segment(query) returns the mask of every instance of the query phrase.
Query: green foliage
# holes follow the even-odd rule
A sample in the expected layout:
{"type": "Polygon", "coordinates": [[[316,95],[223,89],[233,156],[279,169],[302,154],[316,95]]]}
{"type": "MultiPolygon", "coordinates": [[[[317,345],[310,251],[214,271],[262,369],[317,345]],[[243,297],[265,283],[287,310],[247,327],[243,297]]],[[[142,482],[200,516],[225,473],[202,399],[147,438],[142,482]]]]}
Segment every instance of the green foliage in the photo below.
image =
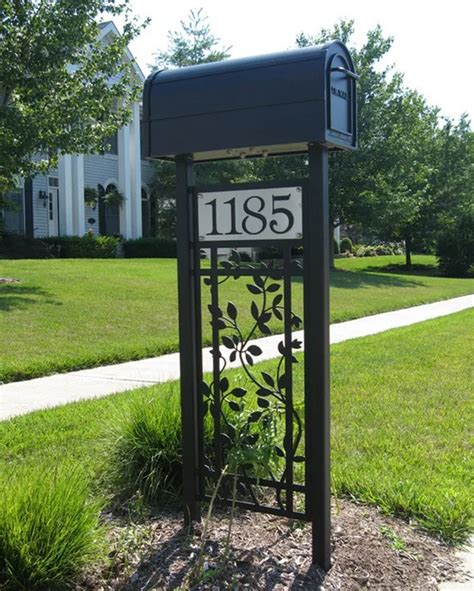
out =
{"type": "Polygon", "coordinates": [[[102,533],[98,520],[100,507],[98,503],[89,501],[89,487],[87,479],[77,468],[71,469],[64,465],[60,471],[39,469],[34,466],[18,471],[4,486],[0,496],[0,587],[9,590],[27,589],[31,591],[73,588],[82,568],[101,557],[101,543],[102,533]]]}
{"type": "Polygon", "coordinates": [[[34,259],[51,258],[54,256],[53,247],[45,243],[43,240],[26,237],[22,235],[12,234],[0,234],[0,258],[13,259],[34,259]]]}
{"type": "Polygon", "coordinates": [[[176,258],[177,250],[176,240],[153,237],[146,237],[132,240],[126,240],[122,242],[123,253],[126,258],[176,258]]]}
{"type": "Polygon", "coordinates": [[[354,245],[352,250],[353,254],[357,257],[384,256],[391,255],[400,255],[404,252],[401,243],[380,243],[371,244],[367,245],[359,244],[354,245]]]}
{"type": "Polygon", "coordinates": [[[112,453],[111,474],[114,488],[119,500],[127,502],[138,498],[153,506],[164,500],[177,502],[182,486],[182,479],[180,401],[177,391],[163,392],[159,399],[147,398],[135,401],[112,453]]]}
{"type": "Polygon", "coordinates": [[[438,238],[436,252],[440,269],[444,275],[458,277],[463,277],[467,275],[472,265],[474,265],[474,207],[459,216],[454,223],[447,225],[438,238]]]}
{"type": "Polygon", "coordinates": [[[230,48],[218,48],[220,40],[213,35],[207,22],[207,17],[203,15],[202,8],[197,11],[190,11],[187,21],[181,21],[181,30],[177,31],[170,31],[168,34],[168,47],[166,51],[160,51],[155,54],[156,60],[153,69],[161,69],[171,67],[181,67],[205,63],[220,61],[228,58],[230,48]]]}
{"type": "Polygon", "coordinates": [[[350,238],[349,237],[346,237],[342,238],[339,245],[340,247],[340,253],[347,253],[345,252],[352,253],[353,251],[353,244],[350,238]]]}
{"type": "Polygon", "coordinates": [[[53,247],[53,250],[59,258],[115,258],[117,255],[117,250],[120,240],[117,238],[109,236],[96,236],[88,233],[81,237],[77,236],[70,236],[52,237],[44,238],[43,242],[53,247]]]}
{"type": "Polygon", "coordinates": [[[432,189],[435,196],[434,203],[435,208],[433,214],[437,217],[438,227],[455,220],[468,208],[472,206],[474,199],[474,133],[471,128],[469,119],[464,114],[456,125],[452,120],[445,120],[443,127],[438,129],[435,147],[436,151],[436,166],[431,181],[432,189]]]}
{"type": "Polygon", "coordinates": [[[123,59],[126,46],[135,38],[143,26],[130,16],[128,1],[94,0],[57,1],[53,0],[2,0],[0,26],[0,127],[2,131],[0,138],[0,194],[12,187],[16,174],[27,178],[38,173],[43,174],[57,165],[58,155],[66,153],[101,153],[104,149],[104,139],[130,120],[130,105],[138,99],[142,88],[132,64],[123,59]],[[98,18],[110,19],[120,17],[124,22],[122,36],[112,35],[105,45],[99,38],[98,18]],[[32,158],[40,153],[42,158],[32,158]]]}

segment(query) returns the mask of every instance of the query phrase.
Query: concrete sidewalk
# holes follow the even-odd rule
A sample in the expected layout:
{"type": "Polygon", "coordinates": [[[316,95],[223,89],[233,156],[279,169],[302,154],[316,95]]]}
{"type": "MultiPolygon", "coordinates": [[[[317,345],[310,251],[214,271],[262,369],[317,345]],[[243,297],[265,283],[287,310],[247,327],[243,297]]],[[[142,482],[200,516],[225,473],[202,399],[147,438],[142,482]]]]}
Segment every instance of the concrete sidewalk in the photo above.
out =
{"type": "MultiPolygon", "coordinates": [[[[61,374],[25,381],[7,384],[0,386],[0,421],[36,410],[60,405],[77,400],[94,398],[179,378],[179,354],[175,353],[159,357],[61,374]]],[[[332,344],[355,338],[376,334],[388,330],[451,314],[474,306],[474,294],[448,300],[375,315],[331,325],[330,338],[332,344]]],[[[278,344],[282,339],[282,334],[255,340],[264,353],[257,359],[261,361],[279,356],[277,349],[278,344]]],[[[203,349],[203,367],[205,372],[212,370],[212,360],[209,349],[203,349]]],[[[294,337],[304,341],[303,331],[295,331],[294,337]]],[[[239,362],[228,363],[228,367],[237,367],[239,362]]],[[[223,347],[222,353],[227,356],[229,351],[223,347]]]]}

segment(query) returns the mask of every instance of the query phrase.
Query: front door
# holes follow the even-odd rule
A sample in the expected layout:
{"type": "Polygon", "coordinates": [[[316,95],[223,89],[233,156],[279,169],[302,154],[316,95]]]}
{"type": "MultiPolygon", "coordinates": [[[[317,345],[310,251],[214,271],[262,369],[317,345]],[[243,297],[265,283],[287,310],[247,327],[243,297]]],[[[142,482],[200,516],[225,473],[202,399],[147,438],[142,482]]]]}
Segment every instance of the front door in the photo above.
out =
{"type": "Polygon", "coordinates": [[[59,235],[59,220],[58,203],[59,199],[58,178],[56,177],[48,177],[48,236],[55,236],[59,235]]]}

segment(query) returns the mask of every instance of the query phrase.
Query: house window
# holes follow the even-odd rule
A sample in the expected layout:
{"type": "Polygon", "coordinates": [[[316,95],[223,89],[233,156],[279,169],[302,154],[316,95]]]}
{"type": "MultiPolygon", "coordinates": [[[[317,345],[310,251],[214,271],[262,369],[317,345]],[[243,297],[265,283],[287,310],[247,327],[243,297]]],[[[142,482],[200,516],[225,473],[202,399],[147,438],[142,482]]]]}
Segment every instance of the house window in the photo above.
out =
{"type": "Polygon", "coordinates": [[[24,202],[24,194],[23,187],[19,187],[12,191],[6,193],[6,201],[8,202],[8,206],[2,210],[0,210],[0,219],[4,226],[5,231],[10,233],[21,234],[25,234],[24,202]]]}

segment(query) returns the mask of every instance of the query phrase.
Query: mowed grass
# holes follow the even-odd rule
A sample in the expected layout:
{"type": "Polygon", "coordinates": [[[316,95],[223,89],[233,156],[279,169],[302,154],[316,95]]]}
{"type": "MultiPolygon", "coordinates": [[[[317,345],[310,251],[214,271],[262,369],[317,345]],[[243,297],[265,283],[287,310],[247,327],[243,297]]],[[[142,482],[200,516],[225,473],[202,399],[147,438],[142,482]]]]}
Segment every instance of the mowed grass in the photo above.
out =
{"type": "MultiPolygon", "coordinates": [[[[473,381],[472,360],[474,356],[474,311],[468,311],[373,336],[334,345],[331,349],[332,397],[332,468],[333,490],[337,495],[346,495],[377,506],[388,513],[413,520],[451,544],[464,542],[473,530],[472,516],[473,478],[474,471],[471,434],[474,417],[472,385],[473,381]]],[[[106,485],[112,445],[137,400],[153,398],[158,408],[163,402],[163,395],[178,396],[178,383],[171,383],[34,413],[0,424],[0,486],[8,487],[9,476],[21,469],[35,472],[51,466],[76,465],[86,470],[95,482],[95,495],[103,495],[106,485]]],[[[255,365],[255,371],[271,371],[274,361],[255,365]]],[[[233,370],[232,381],[245,382],[243,370],[233,370]]],[[[302,375],[296,371],[295,392],[302,391],[302,375]]]]}
{"type": "MultiPolygon", "coordinates": [[[[126,259],[108,260],[79,259],[75,260],[0,260],[0,277],[18,278],[19,283],[0,284],[0,381],[8,382],[60,372],[158,355],[178,350],[178,320],[176,274],[176,261],[169,259],[126,259]]],[[[403,256],[336,260],[337,270],[331,274],[331,322],[338,322],[390,310],[449,298],[474,292],[474,280],[388,273],[382,271],[387,265],[403,263],[403,256]]],[[[226,282],[225,297],[248,308],[250,295],[245,288],[245,279],[226,282]]],[[[294,307],[298,313],[302,308],[302,283],[295,280],[294,307]]],[[[434,257],[416,256],[414,263],[434,265],[434,257]]],[[[209,344],[210,328],[205,322],[204,331],[205,344],[209,344]]]]}

